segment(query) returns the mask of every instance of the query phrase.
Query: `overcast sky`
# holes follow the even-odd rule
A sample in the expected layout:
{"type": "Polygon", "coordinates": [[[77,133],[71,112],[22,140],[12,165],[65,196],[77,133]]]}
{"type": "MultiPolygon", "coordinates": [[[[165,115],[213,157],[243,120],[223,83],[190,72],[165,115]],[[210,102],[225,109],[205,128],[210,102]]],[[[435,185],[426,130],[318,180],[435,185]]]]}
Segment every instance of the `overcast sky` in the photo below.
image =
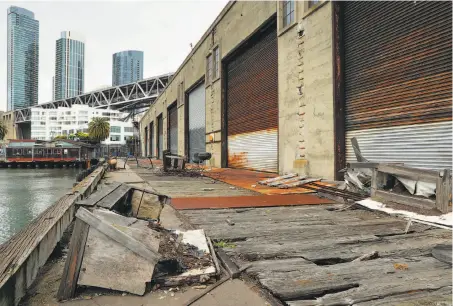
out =
{"type": "Polygon", "coordinates": [[[69,30],[78,32],[85,37],[85,91],[89,91],[106,85],[110,86],[112,81],[112,53],[130,49],[140,50],[144,52],[144,78],[175,71],[190,51],[190,43],[195,45],[226,4],[227,0],[195,1],[172,1],[125,2],[97,1],[80,1],[24,2],[20,1],[0,2],[0,52],[0,110],[6,110],[7,94],[7,8],[12,5],[23,7],[35,13],[35,19],[40,21],[39,103],[49,102],[52,98],[52,79],[55,67],[55,44],[60,35],[61,31],[69,30]]]}

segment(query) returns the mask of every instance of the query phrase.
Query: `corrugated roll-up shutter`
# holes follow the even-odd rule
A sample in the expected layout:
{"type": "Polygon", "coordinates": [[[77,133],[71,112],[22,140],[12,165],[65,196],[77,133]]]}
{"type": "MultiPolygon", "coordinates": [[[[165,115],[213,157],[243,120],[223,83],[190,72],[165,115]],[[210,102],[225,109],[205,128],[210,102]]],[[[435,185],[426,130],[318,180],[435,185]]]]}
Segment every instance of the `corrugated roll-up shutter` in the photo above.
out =
{"type": "Polygon", "coordinates": [[[144,146],[145,144],[145,149],[144,156],[148,156],[148,150],[149,140],[148,135],[149,137],[148,131],[148,127],[145,127],[145,141],[144,146]]]}
{"type": "Polygon", "coordinates": [[[171,153],[174,154],[178,154],[178,114],[176,105],[174,105],[174,106],[168,109],[169,131],[168,130],[169,140],[169,148],[171,153]]]}
{"type": "Polygon", "coordinates": [[[275,25],[271,25],[259,38],[249,42],[247,47],[226,64],[227,76],[227,106],[228,166],[234,168],[240,168],[271,172],[278,172],[278,67],[277,38],[275,25]]]}
{"type": "Polygon", "coordinates": [[[191,162],[195,153],[206,152],[206,142],[205,115],[206,111],[205,100],[205,90],[204,83],[190,92],[188,96],[188,121],[189,133],[188,137],[189,141],[189,158],[191,162]]]}
{"type": "Polygon", "coordinates": [[[396,2],[372,1],[374,2],[343,2],[344,22],[344,44],[346,135],[346,152],[348,161],[355,160],[350,143],[350,137],[357,137],[359,145],[365,157],[373,161],[404,162],[406,165],[430,169],[451,168],[452,158],[451,142],[452,112],[452,2],[430,2],[426,1],[396,2]]]}
{"type": "Polygon", "coordinates": [[[163,157],[163,119],[160,115],[158,118],[157,124],[158,122],[157,130],[158,128],[158,159],[162,159],[163,157]]]}
{"type": "Polygon", "coordinates": [[[154,122],[151,122],[149,125],[149,144],[150,149],[149,153],[151,156],[155,156],[154,147],[154,122]]]}

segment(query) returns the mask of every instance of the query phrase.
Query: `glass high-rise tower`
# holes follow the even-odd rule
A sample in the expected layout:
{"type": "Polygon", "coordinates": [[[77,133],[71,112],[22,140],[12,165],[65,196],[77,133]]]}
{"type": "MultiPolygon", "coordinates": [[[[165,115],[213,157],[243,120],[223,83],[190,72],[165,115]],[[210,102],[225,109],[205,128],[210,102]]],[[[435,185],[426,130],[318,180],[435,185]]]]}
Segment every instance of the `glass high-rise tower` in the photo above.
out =
{"type": "Polygon", "coordinates": [[[12,6],[7,10],[7,84],[7,107],[8,111],[27,107],[38,104],[38,81],[39,59],[39,21],[34,19],[34,13],[23,8],[12,6]]]}
{"type": "Polygon", "coordinates": [[[128,51],[124,51],[113,54],[112,77],[112,85],[115,86],[131,83],[143,79],[143,51],[129,50],[128,51]]]}
{"type": "Polygon", "coordinates": [[[61,38],[56,41],[56,58],[54,84],[54,99],[57,100],[76,96],[82,94],[84,91],[84,63],[85,48],[84,39],[79,35],[71,31],[63,31],[61,34],[61,38]]]}

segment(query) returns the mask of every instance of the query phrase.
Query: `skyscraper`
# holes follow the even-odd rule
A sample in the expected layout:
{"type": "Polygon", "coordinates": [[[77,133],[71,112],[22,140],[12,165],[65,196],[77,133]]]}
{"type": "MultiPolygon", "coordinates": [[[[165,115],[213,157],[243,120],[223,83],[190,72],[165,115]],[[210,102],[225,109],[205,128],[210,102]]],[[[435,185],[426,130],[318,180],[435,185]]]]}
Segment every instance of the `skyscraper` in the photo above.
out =
{"type": "Polygon", "coordinates": [[[76,96],[82,94],[84,91],[84,57],[85,51],[83,38],[79,35],[71,31],[63,31],[61,34],[61,38],[56,41],[56,55],[54,88],[54,98],[57,100],[76,96]]]}
{"type": "Polygon", "coordinates": [[[113,54],[112,77],[112,85],[114,86],[121,85],[134,82],[143,79],[143,51],[129,50],[128,51],[124,51],[113,54]]]}
{"type": "Polygon", "coordinates": [[[7,111],[26,107],[38,104],[38,80],[39,58],[39,21],[34,19],[34,13],[23,8],[12,6],[7,9],[7,33],[8,37],[7,42],[7,111]]]}

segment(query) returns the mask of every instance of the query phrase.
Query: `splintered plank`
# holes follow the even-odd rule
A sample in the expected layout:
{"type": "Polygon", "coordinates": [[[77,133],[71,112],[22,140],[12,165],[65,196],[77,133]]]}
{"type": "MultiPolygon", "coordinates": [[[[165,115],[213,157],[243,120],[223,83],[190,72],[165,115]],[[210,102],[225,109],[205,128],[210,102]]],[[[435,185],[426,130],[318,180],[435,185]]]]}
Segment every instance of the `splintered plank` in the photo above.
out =
{"type": "Polygon", "coordinates": [[[76,219],[74,229],[71,238],[68,253],[59,288],[57,295],[57,299],[60,301],[69,299],[74,297],[83,257],[87,238],[89,229],[89,225],[80,219],[76,219]]]}
{"type": "Polygon", "coordinates": [[[151,250],[140,242],[136,240],[122,231],[105,222],[87,210],[83,208],[79,208],[77,212],[76,217],[82,220],[88,224],[95,229],[137,254],[148,260],[154,264],[159,260],[160,256],[157,251],[151,250]]]}
{"type": "MultiPolygon", "coordinates": [[[[94,228],[90,227],[84,256],[78,284],[80,286],[88,286],[97,287],[127,292],[139,295],[143,295],[146,289],[146,285],[152,278],[155,264],[146,259],[94,228]]],[[[149,249],[157,252],[159,248],[160,234],[157,232],[148,228],[148,222],[134,218],[126,217],[104,209],[94,209],[93,214],[98,218],[119,230],[134,240],[139,241],[149,249]]]]}
{"type": "Polygon", "coordinates": [[[122,183],[117,182],[113,182],[113,183],[109,185],[104,185],[106,186],[101,189],[99,189],[94,193],[87,198],[76,202],[77,205],[88,206],[93,206],[118,188],[121,184],[122,183]]]}
{"type": "Polygon", "coordinates": [[[290,179],[280,180],[272,183],[266,184],[271,187],[275,187],[280,185],[285,184],[296,182],[302,180],[306,178],[305,176],[296,176],[298,177],[288,178],[290,179]]]}
{"type": "Polygon", "coordinates": [[[113,209],[116,204],[127,194],[128,194],[132,187],[125,184],[123,184],[106,196],[100,201],[97,203],[97,207],[98,206],[109,209],[113,209]]]}
{"type": "Polygon", "coordinates": [[[280,180],[293,178],[297,176],[298,175],[294,173],[290,173],[292,174],[289,174],[272,178],[257,182],[259,183],[257,184],[266,185],[280,180]]]}
{"type": "Polygon", "coordinates": [[[436,290],[451,285],[451,266],[433,258],[427,257],[414,257],[410,259],[404,258],[382,258],[368,261],[344,263],[326,266],[306,265],[302,271],[279,272],[268,270],[257,276],[260,282],[278,297],[284,300],[302,300],[317,297],[320,305],[331,305],[335,304],[348,305],[363,302],[381,297],[389,296],[422,290],[436,290]]]}

